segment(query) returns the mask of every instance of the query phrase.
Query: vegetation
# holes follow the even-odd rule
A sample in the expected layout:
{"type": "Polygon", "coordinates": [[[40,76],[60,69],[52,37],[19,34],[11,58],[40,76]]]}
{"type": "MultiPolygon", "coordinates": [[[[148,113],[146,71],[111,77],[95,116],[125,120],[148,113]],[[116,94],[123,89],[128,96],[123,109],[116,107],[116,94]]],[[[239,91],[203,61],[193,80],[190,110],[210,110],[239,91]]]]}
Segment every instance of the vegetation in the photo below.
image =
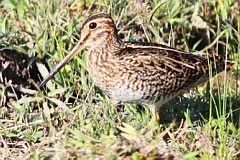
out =
{"type": "Polygon", "coordinates": [[[2,159],[43,159],[47,158],[58,159],[162,159],[240,159],[240,117],[240,82],[239,78],[240,48],[240,2],[233,0],[204,0],[196,1],[186,0],[152,1],[105,0],[2,0],[0,4],[0,59],[1,63],[0,72],[0,155],[2,159]],[[43,91],[37,91],[37,85],[48,73],[74,46],[79,38],[81,25],[86,16],[96,12],[105,12],[110,14],[115,21],[121,37],[126,41],[146,41],[162,43],[197,54],[221,54],[226,55],[228,61],[236,63],[233,67],[213,78],[209,82],[190,91],[167,103],[162,111],[161,124],[150,123],[151,115],[150,110],[135,104],[123,104],[115,108],[113,100],[109,99],[107,95],[94,86],[87,72],[86,63],[86,52],[77,56],[58,73],[46,86],[43,91]]]}

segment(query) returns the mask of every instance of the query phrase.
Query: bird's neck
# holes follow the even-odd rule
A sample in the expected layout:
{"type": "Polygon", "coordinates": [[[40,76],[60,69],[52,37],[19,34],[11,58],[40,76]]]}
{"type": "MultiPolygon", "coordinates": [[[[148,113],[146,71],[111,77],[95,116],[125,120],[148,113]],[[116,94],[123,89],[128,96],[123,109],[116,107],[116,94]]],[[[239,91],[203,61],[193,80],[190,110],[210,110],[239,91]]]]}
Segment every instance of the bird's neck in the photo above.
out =
{"type": "Polygon", "coordinates": [[[104,40],[100,43],[91,48],[90,54],[94,54],[94,55],[99,57],[99,56],[103,58],[103,59],[112,57],[113,56],[114,56],[120,52],[118,51],[121,51],[125,46],[124,42],[118,37],[116,36],[108,36],[110,37],[106,37],[108,38],[104,40]]]}
{"type": "MultiPolygon", "coordinates": [[[[113,38],[109,38],[105,41],[102,41],[102,43],[94,46],[95,47],[92,47],[88,54],[87,61],[87,65],[88,71],[96,85],[99,86],[101,85],[97,83],[101,81],[107,77],[104,76],[108,76],[111,75],[106,70],[107,67],[109,71],[112,71],[114,69],[110,69],[119,64],[116,64],[116,56],[125,46],[125,44],[118,38],[111,37],[113,38]],[[98,77],[98,79],[97,79],[93,78],[100,74],[101,72],[102,77],[98,77]]],[[[102,88],[104,90],[105,90],[103,86],[102,88]]]]}

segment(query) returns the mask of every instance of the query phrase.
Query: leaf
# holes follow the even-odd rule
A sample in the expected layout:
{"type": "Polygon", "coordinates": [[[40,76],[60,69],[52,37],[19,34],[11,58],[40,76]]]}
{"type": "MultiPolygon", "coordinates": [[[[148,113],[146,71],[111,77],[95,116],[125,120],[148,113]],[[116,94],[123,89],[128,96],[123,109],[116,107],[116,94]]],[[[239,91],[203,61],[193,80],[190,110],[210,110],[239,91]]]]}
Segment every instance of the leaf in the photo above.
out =
{"type": "Polygon", "coordinates": [[[6,33],[6,28],[7,22],[9,18],[9,14],[7,14],[3,20],[1,24],[2,28],[1,26],[1,31],[2,33],[6,33]]]}
{"type": "MultiPolygon", "coordinates": [[[[85,143],[97,142],[99,141],[83,133],[79,130],[75,129],[72,129],[68,127],[64,127],[64,129],[68,131],[72,134],[74,135],[74,137],[70,139],[74,141],[74,142],[77,141],[83,141],[85,143]]],[[[77,145],[81,145],[83,143],[81,142],[77,145]]]]}
{"type": "Polygon", "coordinates": [[[48,95],[50,97],[52,97],[58,94],[64,94],[62,93],[66,92],[67,88],[58,88],[60,89],[56,89],[49,92],[48,95]]]}
{"type": "Polygon", "coordinates": [[[65,103],[55,98],[48,98],[48,99],[57,105],[59,105],[57,106],[63,109],[63,111],[65,111],[69,110],[69,109],[65,104],[65,103]]]}
{"type": "Polygon", "coordinates": [[[136,129],[130,125],[126,123],[123,123],[123,126],[125,127],[117,127],[124,132],[132,135],[136,134],[136,129]]]}
{"type": "Polygon", "coordinates": [[[24,2],[20,1],[17,6],[17,13],[19,17],[23,17],[25,13],[24,6],[23,7],[23,3],[24,2]]]}
{"type": "Polygon", "coordinates": [[[169,18],[168,21],[169,23],[174,24],[174,23],[181,24],[185,22],[187,20],[184,18],[169,18]]]}
{"type": "Polygon", "coordinates": [[[130,141],[134,141],[139,142],[140,140],[139,135],[137,133],[136,129],[130,125],[126,123],[123,123],[123,126],[125,127],[117,127],[124,132],[126,133],[121,133],[122,136],[130,141]]]}
{"type": "Polygon", "coordinates": [[[132,135],[124,133],[121,133],[121,135],[125,138],[130,141],[134,141],[135,139],[136,138],[132,135]]]}
{"type": "Polygon", "coordinates": [[[208,27],[207,23],[199,16],[194,16],[196,17],[192,17],[191,21],[192,19],[192,25],[198,28],[204,29],[208,27]]]}
{"type": "Polygon", "coordinates": [[[22,97],[19,101],[18,99],[18,104],[23,104],[33,102],[42,101],[45,99],[41,97],[22,97]]]}
{"type": "MultiPolygon", "coordinates": [[[[43,63],[39,61],[38,60],[36,64],[39,71],[42,77],[46,77],[50,74],[49,73],[47,69],[43,63]]],[[[52,90],[54,85],[53,84],[51,81],[48,81],[48,83],[46,85],[48,89],[52,90]]]]}
{"type": "Polygon", "coordinates": [[[193,158],[197,156],[197,154],[198,156],[200,152],[198,151],[194,152],[191,152],[184,155],[183,158],[186,159],[193,158]]]}

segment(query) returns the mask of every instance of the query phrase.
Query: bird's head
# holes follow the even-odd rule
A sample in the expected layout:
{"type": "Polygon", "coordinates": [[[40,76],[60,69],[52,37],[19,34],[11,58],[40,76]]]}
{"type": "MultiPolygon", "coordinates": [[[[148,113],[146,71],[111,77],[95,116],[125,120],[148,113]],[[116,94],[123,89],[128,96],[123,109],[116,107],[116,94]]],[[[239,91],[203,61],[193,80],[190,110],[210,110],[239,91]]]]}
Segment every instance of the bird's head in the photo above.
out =
{"type": "Polygon", "coordinates": [[[117,42],[118,41],[122,42],[121,41],[118,37],[117,32],[117,30],[113,20],[108,14],[102,13],[96,13],[86,18],[83,23],[81,29],[81,35],[80,40],[76,45],[64,59],[58,64],[55,67],[50,73],[47,77],[46,76],[42,82],[41,82],[39,86],[40,88],[48,82],[63,66],[71,60],[74,56],[87,48],[102,47],[108,47],[105,45],[109,44],[113,44],[117,42]]]}

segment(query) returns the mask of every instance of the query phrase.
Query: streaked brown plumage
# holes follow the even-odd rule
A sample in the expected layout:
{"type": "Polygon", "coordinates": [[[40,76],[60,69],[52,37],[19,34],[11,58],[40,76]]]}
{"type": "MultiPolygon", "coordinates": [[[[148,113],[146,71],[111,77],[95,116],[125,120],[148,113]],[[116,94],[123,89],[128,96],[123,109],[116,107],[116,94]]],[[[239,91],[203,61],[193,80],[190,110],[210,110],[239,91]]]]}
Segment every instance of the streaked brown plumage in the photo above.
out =
{"type": "Polygon", "coordinates": [[[48,77],[47,77],[41,82],[40,87],[44,85],[55,73],[78,53],[85,48],[89,49],[87,65],[89,73],[93,80],[96,86],[107,93],[110,97],[123,102],[135,103],[148,106],[155,112],[158,109],[165,103],[179,94],[181,90],[194,87],[209,79],[209,61],[212,62],[216,61],[217,69],[213,74],[220,72],[224,69],[225,61],[221,56],[216,56],[209,59],[205,57],[196,55],[160,44],[154,43],[128,42],[123,42],[119,37],[114,22],[110,16],[104,13],[98,13],[90,16],[83,22],[81,30],[81,38],[79,42],[63,61],[58,64],[48,77]]]}

